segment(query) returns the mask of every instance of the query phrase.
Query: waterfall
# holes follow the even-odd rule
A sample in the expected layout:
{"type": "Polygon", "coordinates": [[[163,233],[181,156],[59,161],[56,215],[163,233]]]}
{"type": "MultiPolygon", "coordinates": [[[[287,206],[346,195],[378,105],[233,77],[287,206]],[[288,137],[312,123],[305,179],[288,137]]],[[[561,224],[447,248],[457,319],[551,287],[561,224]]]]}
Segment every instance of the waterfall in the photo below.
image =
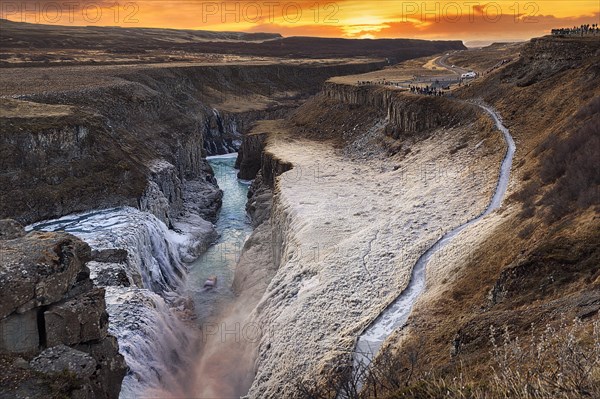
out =
{"type": "Polygon", "coordinates": [[[27,227],[28,230],[56,231],[61,230],[73,234],[88,243],[93,250],[122,249],[128,251],[125,262],[115,263],[89,262],[88,266],[95,281],[100,273],[118,268],[124,270],[131,285],[127,287],[115,286],[106,287],[106,299],[110,322],[109,331],[118,339],[119,349],[129,367],[129,371],[122,384],[121,398],[132,398],[139,397],[149,390],[180,384],[181,370],[190,367],[189,361],[194,350],[193,330],[186,326],[176,312],[186,312],[186,300],[177,291],[183,291],[187,273],[186,267],[181,260],[184,255],[190,253],[190,246],[198,239],[190,234],[181,234],[168,229],[166,225],[152,214],[128,207],[122,207],[95,211],[66,216],[55,220],[40,222],[27,227]]]}
{"type": "Polygon", "coordinates": [[[77,236],[86,242],[95,250],[114,249],[125,249],[129,253],[125,268],[129,278],[141,288],[145,288],[160,294],[175,290],[182,286],[185,273],[185,268],[181,261],[181,252],[186,251],[186,243],[190,241],[189,237],[169,230],[166,225],[152,214],[128,207],[123,207],[89,212],[80,214],[66,216],[59,219],[37,223],[29,227],[36,230],[53,231],[62,230],[77,236]]]}
{"type": "Polygon", "coordinates": [[[197,341],[192,330],[182,322],[160,296],[145,289],[133,289],[117,287],[107,287],[106,292],[107,309],[110,315],[109,332],[117,338],[120,351],[130,369],[123,381],[120,399],[136,398],[149,391],[181,385],[181,377],[184,372],[192,367],[193,344],[197,341]]]}

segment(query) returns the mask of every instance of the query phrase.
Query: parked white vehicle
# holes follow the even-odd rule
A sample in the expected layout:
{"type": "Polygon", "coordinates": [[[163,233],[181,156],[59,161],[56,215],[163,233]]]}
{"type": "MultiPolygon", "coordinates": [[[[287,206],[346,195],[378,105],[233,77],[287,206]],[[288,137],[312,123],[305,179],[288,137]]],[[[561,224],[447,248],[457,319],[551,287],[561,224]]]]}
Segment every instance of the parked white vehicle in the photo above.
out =
{"type": "Polygon", "coordinates": [[[462,79],[469,78],[474,78],[478,75],[474,72],[470,71],[466,73],[463,73],[461,76],[462,79]]]}

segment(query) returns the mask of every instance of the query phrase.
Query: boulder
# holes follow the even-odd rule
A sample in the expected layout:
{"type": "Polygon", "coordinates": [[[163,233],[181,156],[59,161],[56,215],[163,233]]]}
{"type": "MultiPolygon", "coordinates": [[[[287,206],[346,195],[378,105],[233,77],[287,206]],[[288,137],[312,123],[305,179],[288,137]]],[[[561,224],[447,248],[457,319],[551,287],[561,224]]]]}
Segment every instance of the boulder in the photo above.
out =
{"type": "Polygon", "coordinates": [[[65,371],[73,373],[77,378],[86,379],[92,376],[95,372],[97,363],[91,355],[64,345],[58,345],[47,349],[42,352],[30,362],[31,368],[43,374],[58,374],[65,371]]]}
{"type": "Polygon", "coordinates": [[[0,320],[0,353],[34,353],[38,351],[40,345],[37,320],[37,310],[31,310],[22,314],[14,313],[0,320]]]}
{"type": "Polygon", "coordinates": [[[49,307],[44,313],[44,317],[46,333],[46,345],[51,346],[62,344],[69,345],[73,345],[94,340],[101,340],[107,336],[108,322],[103,288],[95,288],[88,292],[66,301],[60,302],[49,307]]]}
{"type": "Polygon", "coordinates": [[[0,266],[0,320],[14,312],[24,313],[36,307],[47,305],[60,301],[76,281],[85,263],[90,257],[90,249],[88,245],[74,236],[64,233],[33,232],[17,240],[6,240],[0,241],[0,252],[2,259],[0,266]]]}

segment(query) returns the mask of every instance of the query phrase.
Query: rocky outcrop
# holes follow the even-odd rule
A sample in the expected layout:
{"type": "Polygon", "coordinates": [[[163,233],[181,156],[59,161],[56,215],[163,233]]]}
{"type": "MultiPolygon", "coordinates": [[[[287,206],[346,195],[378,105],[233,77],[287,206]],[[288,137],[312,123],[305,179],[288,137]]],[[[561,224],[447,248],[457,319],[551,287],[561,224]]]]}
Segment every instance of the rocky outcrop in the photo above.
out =
{"type": "Polygon", "coordinates": [[[106,312],[106,306],[104,298],[104,290],[97,288],[76,297],[50,306],[44,313],[44,318],[46,341],[46,346],[53,346],[61,344],[74,345],[84,342],[95,341],[99,341],[106,337],[108,328],[108,315],[106,312]]]}
{"type": "Polygon", "coordinates": [[[170,226],[170,220],[180,212],[183,206],[182,189],[182,185],[175,166],[163,160],[158,159],[151,162],[149,166],[149,180],[148,185],[141,197],[139,203],[140,210],[150,212],[166,224],[170,226]]]}
{"type": "Polygon", "coordinates": [[[89,379],[95,371],[96,366],[96,362],[90,355],[63,345],[57,345],[43,351],[30,362],[31,367],[35,370],[44,374],[49,374],[60,373],[64,371],[71,372],[78,378],[85,379],[89,379]]]}
{"type": "Polygon", "coordinates": [[[533,39],[523,47],[520,57],[514,67],[521,70],[519,74],[508,78],[517,78],[517,86],[521,87],[525,87],[544,80],[558,73],[572,69],[580,68],[589,60],[596,59],[600,54],[600,50],[596,40],[578,40],[578,38],[567,38],[559,39],[552,37],[543,37],[533,39]]]}
{"type": "Polygon", "coordinates": [[[218,212],[222,204],[222,192],[218,187],[214,174],[209,164],[204,160],[199,161],[200,169],[199,176],[189,180],[181,180],[175,167],[171,164],[163,160],[154,160],[151,164],[148,184],[139,201],[139,209],[151,213],[168,226],[177,230],[189,231],[181,225],[196,223],[202,225],[207,221],[216,222],[218,212]],[[205,219],[195,222],[196,218],[205,219]]]}
{"type": "Polygon", "coordinates": [[[265,151],[262,153],[261,166],[261,171],[262,181],[264,185],[271,188],[275,188],[275,181],[276,177],[292,169],[293,167],[292,163],[281,159],[275,154],[269,151],[265,151]]]}
{"type": "Polygon", "coordinates": [[[396,139],[413,134],[432,130],[439,127],[452,127],[474,118],[475,110],[444,97],[438,97],[411,95],[399,90],[390,90],[385,88],[369,86],[358,86],[328,82],[324,85],[323,94],[327,97],[343,103],[371,107],[375,109],[382,110],[387,113],[388,127],[385,134],[396,139]]]}
{"type": "Polygon", "coordinates": [[[22,314],[35,308],[46,306],[59,301],[79,282],[85,281],[85,262],[90,258],[90,251],[87,245],[71,236],[60,234],[34,232],[23,237],[0,242],[0,247],[3,251],[2,266],[2,289],[0,293],[0,317],[4,318],[13,313],[22,314]]]}
{"type": "MultiPolygon", "coordinates": [[[[55,375],[70,373],[77,388],[68,393],[74,397],[89,398],[117,398],[119,393],[121,382],[125,374],[126,366],[113,337],[108,334],[108,319],[103,288],[94,288],[86,263],[92,257],[89,246],[70,234],[35,232],[25,235],[23,230],[16,232],[17,227],[14,222],[2,221],[2,239],[0,245],[0,352],[3,356],[33,358],[27,367],[50,378],[55,375]]],[[[9,392],[16,397],[27,396],[37,397],[35,393],[28,395],[20,391],[20,387],[2,387],[3,392],[9,392]]],[[[45,396],[44,390],[38,390],[38,394],[45,396]]]]}
{"type": "Polygon", "coordinates": [[[258,134],[248,134],[243,137],[241,146],[238,152],[238,156],[236,160],[236,168],[239,169],[238,178],[245,180],[249,180],[254,179],[261,168],[261,163],[262,153],[265,146],[267,135],[266,133],[258,134]]]}

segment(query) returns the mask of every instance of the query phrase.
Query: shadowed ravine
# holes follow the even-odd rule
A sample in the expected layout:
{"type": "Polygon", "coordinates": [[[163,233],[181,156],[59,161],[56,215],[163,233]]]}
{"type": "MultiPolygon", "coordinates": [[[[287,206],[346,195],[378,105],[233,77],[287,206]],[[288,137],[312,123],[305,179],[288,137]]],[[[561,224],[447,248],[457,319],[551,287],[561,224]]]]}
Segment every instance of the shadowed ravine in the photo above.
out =
{"type": "MultiPolygon", "coordinates": [[[[361,334],[356,342],[353,366],[353,372],[356,373],[360,370],[366,370],[371,361],[377,354],[382,344],[393,331],[403,326],[406,322],[418,297],[424,291],[426,280],[426,267],[430,259],[436,252],[444,247],[463,230],[481,220],[500,206],[507,190],[513,158],[516,148],[514,141],[508,130],[502,123],[501,117],[488,105],[478,105],[493,118],[496,126],[503,134],[507,147],[506,154],[502,162],[495,192],[489,204],[483,213],[477,217],[444,234],[438,241],[421,255],[414,266],[408,286],[402,292],[361,334]]],[[[363,381],[358,381],[360,387],[363,381]]]]}

